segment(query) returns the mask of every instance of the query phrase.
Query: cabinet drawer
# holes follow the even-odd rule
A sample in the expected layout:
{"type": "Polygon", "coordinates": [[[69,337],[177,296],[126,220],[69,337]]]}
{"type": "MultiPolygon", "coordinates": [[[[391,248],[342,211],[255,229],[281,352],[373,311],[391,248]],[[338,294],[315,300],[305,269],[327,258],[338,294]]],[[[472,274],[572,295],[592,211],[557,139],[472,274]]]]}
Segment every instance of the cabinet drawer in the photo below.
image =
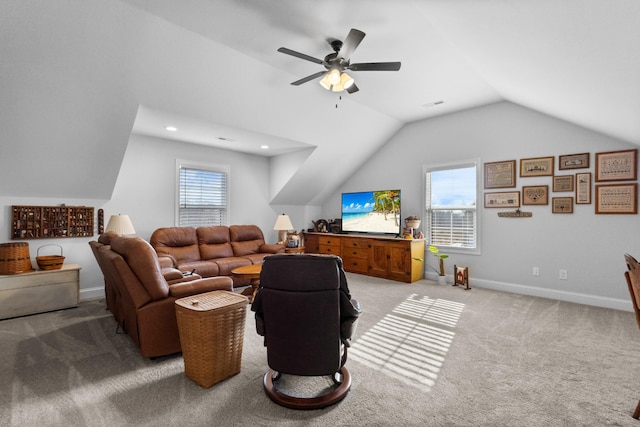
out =
{"type": "Polygon", "coordinates": [[[365,250],[369,248],[370,247],[370,243],[365,239],[348,238],[344,238],[342,242],[342,245],[343,249],[356,249],[365,250]]]}
{"type": "Polygon", "coordinates": [[[319,251],[317,251],[321,254],[328,254],[340,256],[340,246],[336,245],[328,245],[320,243],[319,246],[319,251]]]}
{"type": "Polygon", "coordinates": [[[367,260],[369,256],[369,249],[347,248],[343,247],[342,250],[342,256],[344,257],[357,258],[367,260]]]}
{"type": "Polygon", "coordinates": [[[344,257],[343,260],[343,264],[345,271],[357,273],[367,274],[368,270],[368,264],[367,259],[358,258],[350,257],[344,257]]]}
{"type": "Polygon", "coordinates": [[[339,237],[325,236],[320,236],[319,238],[319,242],[320,246],[340,246],[340,239],[339,237]]]}

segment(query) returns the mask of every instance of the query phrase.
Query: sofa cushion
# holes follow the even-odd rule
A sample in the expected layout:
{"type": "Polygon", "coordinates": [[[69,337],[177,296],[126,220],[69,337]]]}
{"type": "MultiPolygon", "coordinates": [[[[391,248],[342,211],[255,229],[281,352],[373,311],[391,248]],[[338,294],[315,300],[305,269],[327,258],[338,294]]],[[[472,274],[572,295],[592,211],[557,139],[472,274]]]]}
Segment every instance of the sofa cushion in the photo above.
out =
{"type": "Polygon", "coordinates": [[[249,241],[235,242],[231,242],[232,248],[233,248],[233,252],[235,256],[243,256],[251,254],[257,254],[261,245],[260,241],[254,240],[249,241]]]}
{"type": "Polygon", "coordinates": [[[234,256],[230,241],[229,228],[225,226],[211,226],[207,227],[198,227],[196,231],[197,233],[201,260],[209,260],[217,258],[231,257],[234,256]]]}
{"type": "Polygon", "coordinates": [[[198,240],[195,227],[166,227],[155,230],[151,236],[150,242],[158,255],[168,255],[172,257],[176,263],[175,267],[179,268],[179,265],[187,262],[200,260],[200,256],[198,244],[198,240]]]}

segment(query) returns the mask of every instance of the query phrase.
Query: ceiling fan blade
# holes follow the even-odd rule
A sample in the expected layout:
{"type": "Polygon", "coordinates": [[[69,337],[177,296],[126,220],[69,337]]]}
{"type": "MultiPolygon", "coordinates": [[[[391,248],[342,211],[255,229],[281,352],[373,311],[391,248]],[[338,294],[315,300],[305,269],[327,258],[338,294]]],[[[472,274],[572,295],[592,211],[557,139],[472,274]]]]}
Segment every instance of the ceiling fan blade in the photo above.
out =
{"type": "Polygon", "coordinates": [[[326,74],[327,73],[326,69],[325,71],[321,71],[296,81],[292,82],[291,85],[293,85],[297,86],[307,82],[313,80],[326,74]]]}
{"type": "Polygon", "coordinates": [[[359,89],[355,83],[354,83],[346,89],[347,92],[351,94],[359,91],[359,89]]]}
{"type": "Polygon", "coordinates": [[[316,58],[310,56],[299,52],[294,51],[290,49],[283,47],[282,47],[278,49],[278,53],[279,52],[293,56],[299,58],[312,62],[319,64],[323,64],[323,60],[316,58]]]}
{"type": "Polygon", "coordinates": [[[401,67],[401,62],[378,62],[374,63],[360,63],[350,64],[347,68],[353,71],[398,71],[401,67]]]}
{"type": "Polygon", "coordinates": [[[352,28],[343,43],[343,44],[338,53],[338,57],[348,60],[353,52],[358,46],[361,42],[365,36],[365,33],[359,30],[352,28]]]}

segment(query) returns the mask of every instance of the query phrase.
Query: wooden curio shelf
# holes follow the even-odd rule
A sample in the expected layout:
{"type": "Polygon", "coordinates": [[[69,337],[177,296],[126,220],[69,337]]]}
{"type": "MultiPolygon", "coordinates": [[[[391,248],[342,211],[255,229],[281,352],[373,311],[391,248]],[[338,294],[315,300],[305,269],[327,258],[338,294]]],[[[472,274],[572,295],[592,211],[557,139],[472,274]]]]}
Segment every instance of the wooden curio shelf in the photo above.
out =
{"type": "Polygon", "coordinates": [[[94,208],[82,206],[12,206],[11,239],[16,240],[75,237],[89,237],[94,235],[94,208]]]}

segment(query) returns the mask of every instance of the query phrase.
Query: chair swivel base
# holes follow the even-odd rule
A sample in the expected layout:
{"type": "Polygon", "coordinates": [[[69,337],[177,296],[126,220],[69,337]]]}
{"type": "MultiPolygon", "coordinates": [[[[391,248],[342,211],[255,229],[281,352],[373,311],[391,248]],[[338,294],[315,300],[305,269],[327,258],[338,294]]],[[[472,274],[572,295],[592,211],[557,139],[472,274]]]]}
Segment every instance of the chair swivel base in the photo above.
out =
{"type": "MultiPolygon", "coordinates": [[[[344,399],[349,391],[351,384],[351,377],[347,368],[343,366],[339,372],[343,377],[342,382],[329,393],[322,395],[308,398],[291,396],[283,393],[276,389],[274,382],[280,378],[280,374],[270,368],[264,376],[263,384],[265,392],[272,401],[282,406],[292,409],[320,409],[334,404],[344,399]]],[[[334,375],[334,383],[335,381],[335,373],[334,375]]]]}

